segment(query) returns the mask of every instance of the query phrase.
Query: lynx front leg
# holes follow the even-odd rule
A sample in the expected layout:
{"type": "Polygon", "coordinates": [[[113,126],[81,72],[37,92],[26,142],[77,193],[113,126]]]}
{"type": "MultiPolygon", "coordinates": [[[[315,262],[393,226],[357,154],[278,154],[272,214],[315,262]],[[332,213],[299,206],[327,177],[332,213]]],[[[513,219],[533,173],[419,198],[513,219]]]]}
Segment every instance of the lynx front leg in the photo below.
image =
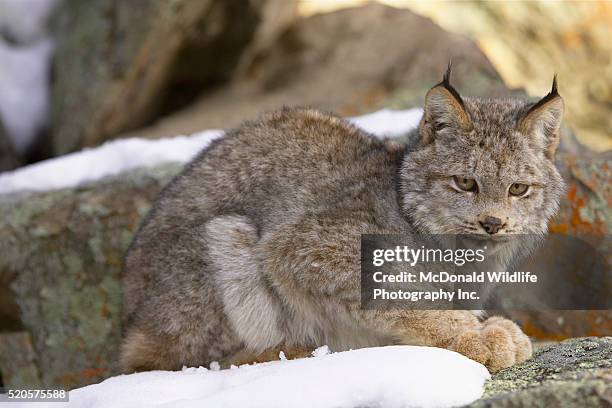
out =
{"type": "Polygon", "coordinates": [[[470,311],[458,311],[452,310],[444,311],[431,310],[433,311],[409,311],[403,312],[397,321],[396,328],[403,341],[409,343],[413,343],[415,339],[423,344],[446,348],[460,353],[472,359],[485,365],[490,371],[494,372],[524,361],[531,356],[532,352],[531,342],[516,324],[509,320],[501,317],[492,317],[481,323],[470,311]]]}
{"type": "Polygon", "coordinates": [[[481,328],[474,330],[467,330],[458,335],[452,342],[449,348],[462,354],[487,366],[490,371],[494,372],[524,361],[532,355],[532,346],[529,339],[513,321],[500,317],[492,317],[484,321],[481,328]]]}

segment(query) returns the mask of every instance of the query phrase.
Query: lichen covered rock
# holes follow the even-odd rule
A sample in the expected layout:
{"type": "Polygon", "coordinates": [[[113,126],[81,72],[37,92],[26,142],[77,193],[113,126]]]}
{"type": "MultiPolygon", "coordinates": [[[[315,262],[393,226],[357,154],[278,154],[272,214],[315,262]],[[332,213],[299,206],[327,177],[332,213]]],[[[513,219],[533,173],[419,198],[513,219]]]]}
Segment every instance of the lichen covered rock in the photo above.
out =
{"type": "Polygon", "coordinates": [[[590,337],[571,339],[547,346],[535,353],[534,357],[523,363],[503,370],[495,374],[485,385],[485,392],[482,399],[468,406],[473,408],[488,407],[526,407],[608,407],[612,405],[612,337],[590,337]]]}
{"type": "MultiPolygon", "coordinates": [[[[580,237],[602,256],[609,267],[612,262],[612,253],[610,249],[610,234],[612,230],[612,152],[594,152],[578,144],[570,133],[566,133],[562,139],[556,162],[567,185],[565,197],[561,200],[559,213],[552,221],[549,228],[551,233],[580,237]]],[[[557,310],[513,311],[508,314],[520,324],[528,335],[541,339],[559,340],[576,336],[612,336],[612,310],[557,310]]],[[[589,268],[581,268],[588,260],[583,259],[578,254],[574,254],[573,268],[568,265],[553,278],[557,280],[556,286],[551,288],[550,293],[542,293],[542,297],[555,296],[555,293],[568,293],[560,287],[566,285],[574,285],[574,291],[586,292],[603,290],[609,293],[612,282],[610,272],[602,270],[603,276],[592,276],[588,274],[589,268]]],[[[547,248],[551,261],[557,253],[568,249],[553,246],[547,248]]]]}
{"type": "MultiPolygon", "coordinates": [[[[161,189],[178,170],[179,166],[166,165],[152,169],[143,169],[81,187],[41,193],[0,196],[0,284],[9,298],[3,300],[4,314],[10,313],[13,304],[18,306],[20,324],[31,338],[15,337],[0,333],[0,372],[8,386],[31,385],[38,378],[32,372],[38,372],[40,385],[58,385],[70,388],[95,382],[116,373],[117,346],[121,335],[120,311],[121,307],[120,274],[124,254],[140,221],[161,189]],[[29,363],[35,363],[35,371],[30,367],[29,363]],[[35,355],[28,359],[30,351],[35,355]]],[[[0,332],[10,328],[0,326],[0,332]]]]}

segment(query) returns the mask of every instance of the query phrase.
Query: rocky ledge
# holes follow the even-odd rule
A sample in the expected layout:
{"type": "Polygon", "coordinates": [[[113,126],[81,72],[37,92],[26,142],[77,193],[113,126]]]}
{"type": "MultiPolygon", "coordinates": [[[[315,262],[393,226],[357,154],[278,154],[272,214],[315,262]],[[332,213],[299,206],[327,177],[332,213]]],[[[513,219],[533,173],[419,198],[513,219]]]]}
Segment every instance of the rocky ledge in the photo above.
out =
{"type": "Polygon", "coordinates": [[[612,337],[586,337],[569,339],[561,342],[545,346],[536,352],[531,359],[523,363],[498,372],[485,384],[485,393],[481,399],[469,405],[470,408],[494,407],[612,407],[612,337]]]}

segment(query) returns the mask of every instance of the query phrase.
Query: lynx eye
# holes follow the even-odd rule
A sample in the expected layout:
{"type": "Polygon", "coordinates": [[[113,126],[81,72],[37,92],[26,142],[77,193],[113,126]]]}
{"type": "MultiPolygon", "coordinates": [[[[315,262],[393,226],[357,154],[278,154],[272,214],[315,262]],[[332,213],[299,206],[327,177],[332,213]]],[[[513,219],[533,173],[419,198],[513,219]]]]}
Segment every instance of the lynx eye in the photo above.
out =
{"type": "Polygon", "coordinates": [[[529,185],[520,183],[514,183],[510,186],[509,190],[509,194],[513,196],[522,196],[526,194],[529,189],[529,185]]]}
{"type": "Polygon", "coordinates": [[[454,176],[453,179],[456,186],[460,189],[464,191],[476,192],[477,190],[477,185],[474,179],[468,178],[461,176],[454,176]]]}

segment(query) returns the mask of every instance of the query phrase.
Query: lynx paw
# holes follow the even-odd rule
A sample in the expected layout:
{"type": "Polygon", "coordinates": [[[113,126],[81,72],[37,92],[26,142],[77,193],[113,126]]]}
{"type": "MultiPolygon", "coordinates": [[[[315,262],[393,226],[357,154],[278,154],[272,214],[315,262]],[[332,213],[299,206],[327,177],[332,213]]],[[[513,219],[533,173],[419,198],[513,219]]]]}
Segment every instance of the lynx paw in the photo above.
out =
{"type": "Polygon", "coordinates": [[[491,372],[495,372],[501,369],[524,361],[530,357],[532,353],[532,347],[529,339],[516,324],[509,320],[499,317],[493,317],[484,321],[482,327],[478,330],[469,330],[460,334],[454,339],[449,348],[485,365],[491,372]]]}

